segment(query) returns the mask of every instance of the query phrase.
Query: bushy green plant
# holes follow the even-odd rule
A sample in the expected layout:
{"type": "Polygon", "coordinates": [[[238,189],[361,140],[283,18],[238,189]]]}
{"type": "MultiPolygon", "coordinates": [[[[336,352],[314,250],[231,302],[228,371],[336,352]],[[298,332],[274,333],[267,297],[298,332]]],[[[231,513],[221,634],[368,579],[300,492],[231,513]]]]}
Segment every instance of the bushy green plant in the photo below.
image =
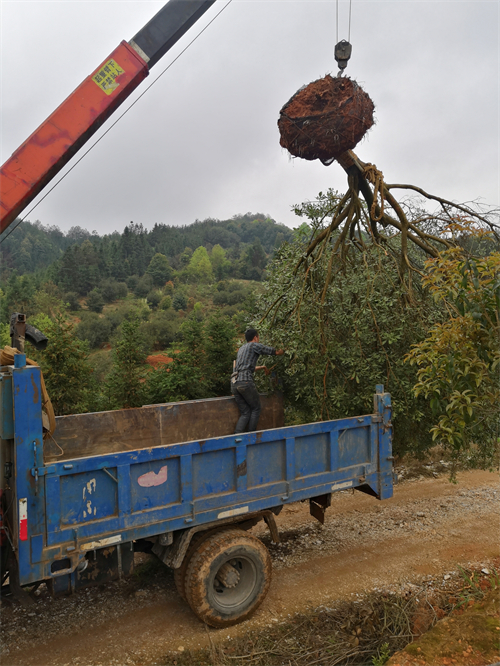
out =
{"type": "Polygon", "coordinates": [[[64,302],[67,304],[68,308],[72,311],[76,311],[80,310],[80,304],[78,294],[75,292],[66,292],[63,297],[64,302]]]}
{"type": "Polygon", "coordinates": [[[160,287],[170,280],[172,273],[172,269],[166,256],[160,253],[156,253],[151,260],[147,269],[146,273],[152,276],[153,283],[156,287],[160,287]]]}
{"type": "Polygon", "coordinates": [[[143,404],[144,390],[142,382],[145,374],[145,362],[146,356],[139,328],[140,322],[138,317],[133,315],[122,322],[120,336],[113,350],[113,367],[107,382],[111,399],[112,406],[119,408],[139,407],[143,404]]]}
{"type": "Polygon", "coordinates": [[[95,288],[88,293],[86,301],[87,307],[91,312],[99,313],[102,312],[103,308],[105,302],[102,294],[100,290],[95,288]]]}
{"type": "Polygon", "coordinates": [[[235,357],[236,347],[236,330],[234,324],[228,319],[215,312],[205,323],[194,313],[181,324],[182,343],[176,342],[171,354],[173,361],[166,366],[161,366],[148,374],[147,382],[148,402],[155,403],[205,398],[229,394],[229,380],[232,369],[232,361],[235,357]]]}
{"type": "Polygon", "coordinates": [[[153,314],[147,322],[143,322],[140,327],[140,331],[145,347],[156,351],[165,349],[179,337],[179,331],[181,322],[176,312],[172,309],[165,311],[159,311],[153,314]]]}
{"type": "Polygon", "coordinates": [[[158,403],[196,399],[211,397],[206,376],[203,343],[203,323],[194,317],[190,317],[181,324],[181,331],[183,339],[181,344],[176,344],[177,349],[172,350],[173,361],[166,366],[161,366],[149,373],[146,384],[146,388],[149,402],[158,403]]]}
{"type": "Polygon", "coordinates": [[[10,327],[10,323],[4,322],[6,323],[0,323],[0,348],[2,348],[7,345],[7,346],[11,346],[10,327]]]}
{"type": "Polygon", "coordinates": [[[151,275],[145,274],[139,279],[135,288],[134,289],[134,294],[139,298],[146,298],[148,294],[151,290],[153,286],[153,279],[151,275]]]}
{"type": "Polygon", "coordinates": [[[236,356],[236,338],[237,332],[234,323],[227,317],[221,316],[218,312],[210,316],[206,322],[204,330],[204,341],[206,372],[207,378],[210,384],[210,389],[217,395],[230,395],[230,377],[232,370],[232,363],[236,356]]]}
{"type": "Polygon", "coordinates": [[[430,446],[432,441],[428,431],[430,409],[426,400],[413,394],[412,388],[416,380],[416,371],[403,361],[411,345],[423,339],[430,327],[440,316],[441,310],[418,284],[414,284],[411,296],[399,278],[398,265],[389,254],[376,246],[359,254],[358,262],[350,265],[347,272],[336,266],[321,303],[313,290],[315,283],[325,285],[327,272],[332,270],[331,259],[323,254],[308,271],[306,278],[294,270],[304,252],[305,241],[300,235],[292,244],[282,246],[277,259],[269,266],[269,276],[263,293],[257,297],[257,317],[254,321],[265,339],[286,350],[285,357],[279,362],[287,399],[303,422],[352,416],[373,411],[372,402],[376,384],[383,384],[392,395],[395,451],[401,454],[410,449],[419,452],[430,446]]]}
{"type": "Polygon", "coordinates": [[[88,362],[88,346],[76,337],[72,323],[66,321],[62,314],[58,314],[43,330],[48,339],[48,343],[45,351],[37,351],[32,347],[28,352],[29,342],[26,347],[27,353],[38,362],[42,369],[47,389],[53,405],[56,415],[63,415],[83,412],[87,410],[92,388],[92,370],[88,362]]]}
{"type": "Polygon", "coordinates": [[[453,248],[441,253],[436,259],[427,261],[424,282],[438,302],[444,302],[449,310],[449,318],[433,327],[425,339],[415,346],[407,358],[418,370],[414,393],[429,399],[433,412],[431,432],[433,439],[450,451],[454,460],[476,466],[486,467],[497,461],[499,436],[498,409],[500,397],[500,252],[495,252],[484,258],[468,258],[460,248],[453,248]]]}
{"type": "Polygon", "coordinates": [[[110,278],[105,280],[100,283],[99,288],[105,302],[107,303],[111,303],[119,299],[126,298],[128,291],[127,286],[124,282],[120,282],[114,279],[110,278]]]}
{"type": "Polygon", "coordinates": [[[177,311],[186,309],[188,300],[185,294],[181,292],[176,292],[173,297],[172,304],[173,308],[177,311]]]}
{"type": "Polygon", "coordinates": [[[151,290],[147,295],[146,300],[147,304],[154,310],[158,307],[162,299],[162,295],[160,291],[156,290],[151,290]]]}
{"type": "Polygon", "coordinates": [[[159,309],[162,310],[167,310],[171,308],[172,308],[172,300],[171,296],[167,295],[166,294],[161,300],[159,304],[159,309]]]}
{"type": "Polygon", "coordinates": [[[76,328],[76,334],[79,339],[83,341],[87,341],[90,348],[95,349],[109,341],[113,328],[111,321],[107,318],[99,317],[98,313],[88,312],[84,312],[80,322],[76,328]]]}

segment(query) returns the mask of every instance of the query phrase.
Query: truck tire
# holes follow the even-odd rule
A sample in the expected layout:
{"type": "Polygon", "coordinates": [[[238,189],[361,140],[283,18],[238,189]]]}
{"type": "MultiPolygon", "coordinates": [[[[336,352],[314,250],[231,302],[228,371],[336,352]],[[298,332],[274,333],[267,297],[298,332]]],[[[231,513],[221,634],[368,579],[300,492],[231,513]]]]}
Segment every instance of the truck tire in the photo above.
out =
{"type": "Polygon", "coordinates": [[[198,546],[192,556],[188,565],[185,580],[185,589],[187,601],[197,616],[208,625],[220,628],[229,626],[245,620],[257,609],[264,599],[269,589],[272,573],[271,559],[267,550],[260,540],[239,529],[229,529],[211,535],[198,546]]]}
{"type": "Polygon", "coordinates": [[[204,540],[217,531],[221,531],[219,527],[218,529],[207,530],[203,532],[199,532],[194,534],[188,548],[180,567],[174,570],[174,580],[178,593],[185,602],[187,599],[185,589],[186,574],[189,563],[195,551],[201,544],[204,540]]]}

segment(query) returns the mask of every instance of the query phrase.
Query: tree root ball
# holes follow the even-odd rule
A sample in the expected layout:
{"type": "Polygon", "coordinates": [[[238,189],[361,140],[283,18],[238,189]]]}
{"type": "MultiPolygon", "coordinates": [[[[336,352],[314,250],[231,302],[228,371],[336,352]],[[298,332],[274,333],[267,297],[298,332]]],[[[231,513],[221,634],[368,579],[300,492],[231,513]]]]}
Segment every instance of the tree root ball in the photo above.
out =
{"type": "Polygon", "coordinates": [[[309,160],[318,159],[328,164],[347,150],[353,149],[363,137],[367,131],[374,123],[373,115],[374,105],[370,98],[355,81],[345,77],[332,77],[328,75],[300,89],[281,110],[278,125],[281,134],[280,145],[285,148],[294,156],[309,160]]]}

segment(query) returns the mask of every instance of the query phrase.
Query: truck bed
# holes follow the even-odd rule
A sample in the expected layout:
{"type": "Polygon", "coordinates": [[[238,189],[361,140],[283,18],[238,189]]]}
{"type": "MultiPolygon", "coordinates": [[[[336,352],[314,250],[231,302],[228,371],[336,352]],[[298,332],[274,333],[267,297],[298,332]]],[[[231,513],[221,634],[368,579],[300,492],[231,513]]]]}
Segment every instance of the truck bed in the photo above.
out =
{"type": "MultiPolygon", "coordinates": [[[[391,412],[390,397],[379,385],[374,398],[374,413],[362,416],[295,426],[280,426],[241,435],[231,434],[238,413],[232,398],[154,406],[131,410],[64,417],[58,421],[54,442],[43,441],[39,367],[4,367],[0,383],[2,443],[6,464],[12,468],[6,499],[10,510],[7,516],[19,567],[20,585],[62,576],[74,571],[89,551],[155,537],[163,547],[171,543],[175,532],[279,508],[288,503],[305,499],[319,499],[341,489],[356,488],[383,500],[392,496],[391,412]],[[195,430],[204,435],[181,441],[195,430]]],[[[264,425],[282,420],[281,397],[265,398],[264,425]]]]}

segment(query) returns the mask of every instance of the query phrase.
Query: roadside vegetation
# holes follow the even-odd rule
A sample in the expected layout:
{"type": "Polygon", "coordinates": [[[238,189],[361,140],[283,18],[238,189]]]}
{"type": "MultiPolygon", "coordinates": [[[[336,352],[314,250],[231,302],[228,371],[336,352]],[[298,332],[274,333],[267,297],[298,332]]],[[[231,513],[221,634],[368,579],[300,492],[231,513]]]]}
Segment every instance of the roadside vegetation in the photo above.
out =
{"type": "Polygon", "coordinates": [[[457,655],[450,651],[450,657],[459,657],[461,664],[479,664],[481,657],[492,657],[498,654],[498,592],[500,581],[497,569],[482,568],[461,569],[438,580],[430,580],[398,590],[357,595],[355,600],[337,602],[331,606],[322,606],[307,613],[298,613],[289,619],[228,641],[209,630],[210,647],[200,650],[177,651],[169,654],[162,663],[171,666],[280,666],[291,663],[297,666],[347,666],[351,665],[384,666],[393,654],[406,649],[407,654],[420,659],[416,664],[448,663],[437,659],[446,658],[444,644],[450,650],[450,627],[444,627],[434,640],[421,643],[417,640],[444,618],[451,618],[460,625],[457,655]]]}
{"type": "MultiPolygon", "coordinates": [[[[454,218],[443,228],[426,219],[427,240],[438,239],[431,255],[412,242],[403,247],[400,233],[368,239],[369,230],[353,230],[349,241],[346,228],[329,222],[343,204],[338,194],[331,190],[294,209],[303,224],[293,231],[264,216],[248,214],[227,221],[207,220],[185,227],[157,225],[150,231],[132,222],[120,233],[103,236],[74,227],[65,235],[57,229],[24,222],[2,244],[1,345],[9,344],[8,323],[11,312],[21,312],[50,339],[46,352],[27,351],[41,366],[57,414],[135,407],[139,405],[228,395],[232,361],[246,327],[256,325],[264,342],[286,349],[285,356],[266,362],[273,375],[257,378],[261,390],[284,389],[287,425],[371,413],[375,384],[383,384],[393,401],[394,452],[400,459],[408,454],[422,458],[437,444],[451,460],[451,479],[458,466],[492,468],[498,464],[500,381],[500,253],[495,235],[488,227],[454,218]]],[[[407,210],[422,218],[422,211],[414,205],[407,210]]]]}

